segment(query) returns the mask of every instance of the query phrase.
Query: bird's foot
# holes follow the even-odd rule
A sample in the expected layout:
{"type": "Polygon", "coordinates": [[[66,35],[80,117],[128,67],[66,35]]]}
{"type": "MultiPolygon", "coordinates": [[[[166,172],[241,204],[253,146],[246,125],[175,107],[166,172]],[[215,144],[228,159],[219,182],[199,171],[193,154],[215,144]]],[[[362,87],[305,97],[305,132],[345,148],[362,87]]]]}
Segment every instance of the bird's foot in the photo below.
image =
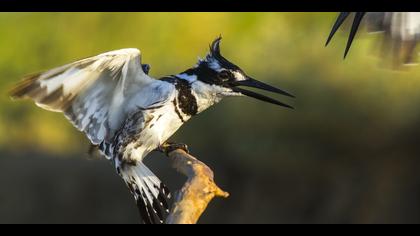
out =
{"type": "Polygon", "coordinates": [[[182,143],[166,142],[159,146],[157,150],[168,155],[169,153],[178,149],[184,150],[185,152],[189,154],[190,153],[187,145],[182,143]]]}

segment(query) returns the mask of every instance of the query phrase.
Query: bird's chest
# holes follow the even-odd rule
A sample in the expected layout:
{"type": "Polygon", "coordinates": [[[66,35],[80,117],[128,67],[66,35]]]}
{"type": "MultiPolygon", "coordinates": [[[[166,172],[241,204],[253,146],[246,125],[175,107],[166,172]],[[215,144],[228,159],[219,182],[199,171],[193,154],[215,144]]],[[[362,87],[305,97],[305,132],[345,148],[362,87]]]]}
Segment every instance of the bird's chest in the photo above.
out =
{"type": "Polygon", "coordinates": [[[168,104],[152,112],[145,113],[145,122],[141,137],[145,139],[153,140],[154,144],[158,146],[164,142],[178,130],[190,117],[177,110],[180,109],[173,104],[168,104]]]}
{"type": "MultiPolygon", "coordinates": [[[[169,104],[155,109],[145,110],[137,112],[126,121],[124,126],[117,133],[109,147],[112,153],[117,157],[120,162],[135,162],[140,161],[149,153],[159,147],[163,143],[181,127],[183,123],[179,118],[173,106],[169,104]]],[[[106,146],[104,146],[104,152],[107,156],[106,146]]]]}
{"type": "Polygon", "coordinates": [[[174,84],[176,89],[174,94],[163,104],[141,108],[143,106],[136,105],[140,109],[125,122],[125,124],[114,140],[115,149],[119,154],[124,153],[122,159],[128,159],[141,160],[150,152],[154,150],[160,145],[167,141],[178,129],[194,115],[198,113],[198,106],[196,98],[192,93],[190,84],[178,80],[174,84]]]}
{"type": "Polygon", "coordinates": [[[145,124],[142,132],[144,137],[149,138],[149,137],[160,145],[176,132],[179,128],[193,116],[198,113],[198,106],[196,98],[192,93],[190,84],[187,82],[182,80],[178,80],[174,83],[176,90],[174,97],[171,99],[164,105],[156,109],[151,110],[145,113],[145,124]]]}

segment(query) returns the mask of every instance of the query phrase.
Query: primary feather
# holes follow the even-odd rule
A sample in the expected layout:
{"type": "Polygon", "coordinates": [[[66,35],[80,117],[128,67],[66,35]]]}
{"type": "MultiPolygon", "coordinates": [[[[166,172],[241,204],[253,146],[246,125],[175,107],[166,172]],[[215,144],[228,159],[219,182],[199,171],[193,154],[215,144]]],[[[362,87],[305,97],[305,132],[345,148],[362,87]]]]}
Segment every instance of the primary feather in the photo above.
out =
{"type": "MultiPolygon", "coordinates": [[[[98,146],[103,155],[114,161],[118,173],[123,179],[135,198],[143,221],[147,223],[162,223],[169,210],[168,205],[170,194],[164,184],[141,162],[143,157],[151,150],[145,150],[140,155],[138,150],[132,148],[136,141],[132,139],[144,129],[150,115],[145,111],[159,105],[173,96],[174,86],[166,82],[154,79],[146,75],[150,67],[141,64],[140,50],[136,49],[121,49],[81,60],[28,77],[18,84],[11,92],[12,98],[32,98],[38,106],[50,111],[61,112],[70,120],[77,129],[85,133],[93,145],[98,146]],[[110,149],[114,149],[111,153],[110,149]]],[[[150,138],[150,142],[154,141],[153,145],[158,145],[161,140],[150,138]]]]}
{"type": "MultiPolygon", "coordinates": [[[[420,39],[420,12],[355,12],[345,51],[345,56],[346,56],[352,44],[354,38],[363,20],[368,32],[380,32],[384,33],[383,38],[383,43],[381,55],[391,54],[393,60],[396,65],[401,64],[411,64],[417,61],[416,52],[416,47],[420,39]]],[[[343,24],[346,19],[350,17],[350,12],[341,12],[338,16],[333,26],[326,43],[328,45],[336,32],[343,24]]]]}
{"type": "Polygon", "coordinates": [[[29,77],[20,83],[16,88],[12,90],[12,97],[17,98],[30,98],[34,100],[37,105],[45,109],[57,112],[63,112],[67,118],[71,121],[78,130],[85,132],[88,137],[93,144],[99,144],[107,137],[112,137],[112,132],[119,128],[126,116],[128,111],[121,105],[131,99],[142,88],[155,81],[143,72],[141,64],[140,53],[139,49],[123,49],[109,52],[85,59],[43,72],[29,77]]]}

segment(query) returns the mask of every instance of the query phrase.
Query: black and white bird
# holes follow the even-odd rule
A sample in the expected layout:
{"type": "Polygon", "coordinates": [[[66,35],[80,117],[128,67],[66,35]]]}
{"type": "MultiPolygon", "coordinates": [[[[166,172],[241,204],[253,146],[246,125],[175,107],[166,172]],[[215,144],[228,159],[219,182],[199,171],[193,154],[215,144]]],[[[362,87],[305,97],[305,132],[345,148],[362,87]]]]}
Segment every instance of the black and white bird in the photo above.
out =
{"type": "Polygon", "coordinates": [[[398,64],[412,64],[417,62],[416,48],[417,44],[420,40],[420,12],[341,12],[338,16],[329,36],[326,43],[328,45],[336,32],[351,15],[354,15],[344,55],[346,58],[360,25],[364,22],[369,33],[383,33],[383,39],[381,43],[381,55],[386,57],[389,53],[393,61],[398,64]]]}
{"type": "Polygon", "coordinates": [[[149,66],[141,63],[141,55],[139,49],[124,49],[108,52],[27,77],[12,90],[12,98],[31,98],[40,107],[50,111],[61,112],[68,118],[77,129],[85,133],[93,145],[97,145],[101,153],[114,164],[118,174],[122,177],[135,199],[144,223],[163,223],[169,211],[170,192],[160,180],[142,162],[146,155],[155,150],[167,152],[174,148],[185,148],[183,144],[170,143],[166,141],[188,120],[226,97],[246,95],[260,100],[288,108],[292,107],[269,97],[238,87],[243,86],[252,87],[292,97],[289,93],[251,78],[244,71],[221,55],[219,45],[222,38],[218,37],[210,46],[210,52],[193,67],[181,73],[157,79],[148,76],[149,66]]]}

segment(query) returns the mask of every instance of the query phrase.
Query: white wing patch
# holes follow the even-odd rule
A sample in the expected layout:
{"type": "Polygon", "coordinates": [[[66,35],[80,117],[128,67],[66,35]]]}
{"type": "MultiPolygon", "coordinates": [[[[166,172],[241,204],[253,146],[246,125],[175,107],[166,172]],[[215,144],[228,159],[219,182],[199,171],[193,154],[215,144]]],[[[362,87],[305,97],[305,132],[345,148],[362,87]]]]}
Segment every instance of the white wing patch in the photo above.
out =
{"type": "Polygon", "coordinates": [[[30,77],[21,82],[12,92],[12,97],[17,98],[32,98],[38,106],[51,111],[59,112],[63,112],[78,130],[85,132],[93,144],[98,144],[112,134],[125,119],[127,109],[122,106],[123,103],[128,102],[141,90],[151,84],[163,82],[151,78],[143,72],[141,63],[140,52],[138,49],[123,49],[105,53],[56,68],[47,71],[30,77]]]}

